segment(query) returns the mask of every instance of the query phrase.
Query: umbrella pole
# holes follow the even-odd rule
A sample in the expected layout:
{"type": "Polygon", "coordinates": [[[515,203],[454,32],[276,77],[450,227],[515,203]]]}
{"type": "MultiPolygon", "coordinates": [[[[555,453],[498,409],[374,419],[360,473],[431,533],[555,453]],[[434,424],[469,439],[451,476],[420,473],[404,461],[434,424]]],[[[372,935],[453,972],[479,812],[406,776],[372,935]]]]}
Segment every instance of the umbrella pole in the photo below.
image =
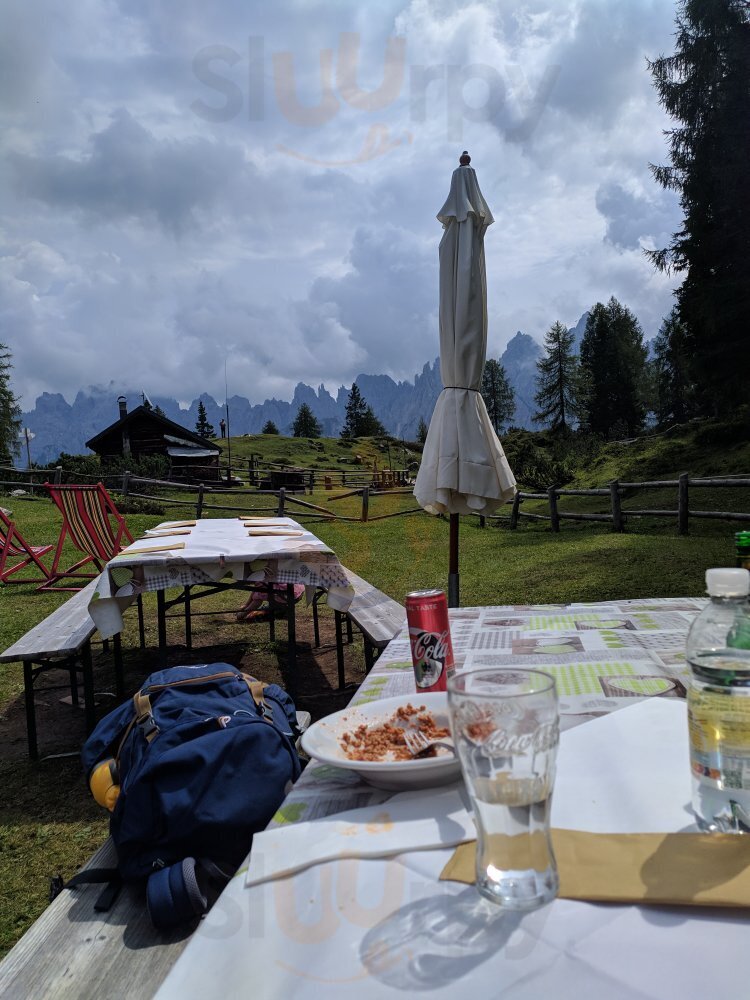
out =
{"type": "Polygon", "coordinates": [[[449,556],[448,595],[448,608],[456,608],[459,606],[459,578],[458,565],[459,543],[459,515],[454,513],[450,515],[449,556]]]}

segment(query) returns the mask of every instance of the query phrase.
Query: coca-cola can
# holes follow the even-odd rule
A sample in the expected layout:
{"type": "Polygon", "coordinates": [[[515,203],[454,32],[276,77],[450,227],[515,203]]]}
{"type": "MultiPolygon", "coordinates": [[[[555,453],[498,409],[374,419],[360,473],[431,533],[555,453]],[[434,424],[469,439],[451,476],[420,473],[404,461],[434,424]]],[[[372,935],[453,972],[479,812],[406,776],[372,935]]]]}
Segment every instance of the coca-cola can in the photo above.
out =
{"type": "Polygon", "coordinates": [[[446,596],[442,590],[426,590],[407,594],[405,602],[413,665],[417,691],[446,691],[448,675],[453,672],[454,664],[446,596]]]}

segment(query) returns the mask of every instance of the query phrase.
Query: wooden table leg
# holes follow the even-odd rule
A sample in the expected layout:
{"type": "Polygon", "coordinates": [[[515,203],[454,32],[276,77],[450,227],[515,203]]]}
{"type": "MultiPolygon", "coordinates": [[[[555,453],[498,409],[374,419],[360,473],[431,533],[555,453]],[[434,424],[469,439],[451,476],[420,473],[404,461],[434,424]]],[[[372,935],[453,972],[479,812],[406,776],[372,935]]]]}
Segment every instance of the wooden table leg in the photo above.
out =
{"type": "Polygon", "coordinates": [[[119,702],[124,699],[124,687],[123,666],[121,642],[121,633],[116,633],[113,638],[113,643],[114,649],[113,653],[115,670],[115,686],[116,696],[119,702]]]}
{"type": "Polygon", "coordinates": [[[81,652],[84,695],[84,705],[87,736],[95,729],[96,722],[95,699],[94,693],[93,668],[91,646],[88,640],[84,646],[81,652]]]}
{"type": "Polygon", "coordinates": [[[165,594],[163,590],[157,590],[157,597],[158,638],[160,658],[160,665],[165,668],[167,664],[166,618],[165,599],[165,594]]]}
{"type": "MultiPolygon", "coordinates": [[[[286,586],[287,610],[287,628],[288,632],[287,655],[290,694],[294,697],[296,692],[297,669],[296,640],[296,611],[294,595],[294,587],[291,583],[286,586]]],[[[273,611],[271,608],[271,618],[273,618],[273,611]]]]}

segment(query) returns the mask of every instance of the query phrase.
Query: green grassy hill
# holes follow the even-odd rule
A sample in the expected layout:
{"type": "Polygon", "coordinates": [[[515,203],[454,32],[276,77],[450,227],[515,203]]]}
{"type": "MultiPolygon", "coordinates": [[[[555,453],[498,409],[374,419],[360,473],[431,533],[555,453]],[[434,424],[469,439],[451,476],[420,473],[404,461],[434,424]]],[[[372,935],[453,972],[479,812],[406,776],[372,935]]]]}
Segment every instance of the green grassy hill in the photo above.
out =
{"type": "Polygon", "coordinates": [[[394,438],[363,438],[347,441],[336,438],[297,438],[271,434],[259,435],[247,435],[227,440],[215,439],[224,449],[221,463],[226,464],[231,451],[231,465],[236,474],[241,475],[243,467],[253,456],[262,468],[273,465],[301,468],[322,472],[329,471],[349,471],[416,468],[421,457],[421,447],[413,443],[403,442],[394,438]]]}

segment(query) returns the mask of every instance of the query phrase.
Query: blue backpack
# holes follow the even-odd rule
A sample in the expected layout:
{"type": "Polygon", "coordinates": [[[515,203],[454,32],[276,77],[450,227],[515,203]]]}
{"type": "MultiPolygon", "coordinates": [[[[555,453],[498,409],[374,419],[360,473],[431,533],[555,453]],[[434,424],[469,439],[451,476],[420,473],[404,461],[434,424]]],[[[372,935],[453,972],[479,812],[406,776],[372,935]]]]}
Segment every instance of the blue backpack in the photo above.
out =
{"type": "MultiPolygon", "coordinates": [[[[96,800],[111,810],[110,831],[117,850],[119,876],[125,880],[146,879],[149,911],[156,926],[165,928],[206,911],[212,891],[224,884],[248,853],[254,833],[266,827],[301,770],[294,742],[298,734],[294,703],[279,685],[258,683],[227,663],[174,667],[152,674],[134,697],[101,720],[82,749],[82,763],[96,800]]],[[[107,870],[76,875],[68,887],[88,881],[107,881],[107,870]]],[[[109,898],[117,892],[110,884],[109,898]]]]}

